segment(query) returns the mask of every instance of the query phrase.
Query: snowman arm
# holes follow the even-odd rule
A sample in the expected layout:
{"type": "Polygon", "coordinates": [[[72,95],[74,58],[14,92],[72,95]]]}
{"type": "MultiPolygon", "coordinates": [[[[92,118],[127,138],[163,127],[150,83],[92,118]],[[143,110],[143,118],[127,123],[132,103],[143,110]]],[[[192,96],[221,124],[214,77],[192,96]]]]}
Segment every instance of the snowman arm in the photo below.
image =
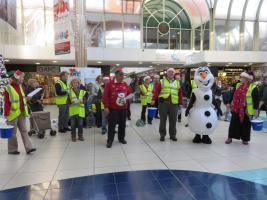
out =
{"type": "Polygon", "coordinates": [[[196,100],[196,97],[194,93],[193,92],[188,105],[185,113],[186,115],[187,116],[188,116],[191,109],[193,107],[196,100]]]}

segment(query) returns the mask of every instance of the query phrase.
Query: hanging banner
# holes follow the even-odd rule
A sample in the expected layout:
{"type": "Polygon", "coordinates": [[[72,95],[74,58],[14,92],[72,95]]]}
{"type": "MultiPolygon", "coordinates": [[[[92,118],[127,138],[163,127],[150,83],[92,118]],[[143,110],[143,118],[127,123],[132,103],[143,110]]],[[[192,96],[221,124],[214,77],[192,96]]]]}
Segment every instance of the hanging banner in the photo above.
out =
{"type": "Polygon", "coordinates": [[[69,0],[54,0],[54,21],[55,41],[55,55],[68,54],[70,53],[70,21],[69,4],[69,0]]]}
{"type": "Polygon", "coordinates": [[[16,29],[17,27],[17,4],[16,0],[0,0],[0,18],[7,22],[9,24],[14,28],[16,29]]]}

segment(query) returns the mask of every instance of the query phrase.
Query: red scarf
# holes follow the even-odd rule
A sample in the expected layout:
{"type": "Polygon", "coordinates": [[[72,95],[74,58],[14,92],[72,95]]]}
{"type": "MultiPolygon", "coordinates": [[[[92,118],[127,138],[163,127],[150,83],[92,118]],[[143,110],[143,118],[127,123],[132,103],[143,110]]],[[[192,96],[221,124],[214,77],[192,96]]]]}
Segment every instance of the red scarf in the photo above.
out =
{"type": "Polygon", "coordinates": [[[246,102],[246,95],[249,88],[249,84],[246,85],[246,86],[243,84],[241,84],[236,90],[234,94],[232,105],[232,112],[239,114],[239,118],[241,123],[245,122],[244,121],[245,110],[246,102]]]}

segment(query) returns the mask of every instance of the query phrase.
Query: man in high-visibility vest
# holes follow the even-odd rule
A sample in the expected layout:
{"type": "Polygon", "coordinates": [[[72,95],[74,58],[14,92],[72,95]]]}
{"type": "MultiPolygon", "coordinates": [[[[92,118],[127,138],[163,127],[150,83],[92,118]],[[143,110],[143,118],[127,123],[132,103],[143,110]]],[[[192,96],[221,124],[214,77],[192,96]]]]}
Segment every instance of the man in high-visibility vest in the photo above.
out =
{"type": "Polygon", "coordinates": [[[68,77],[68,73],[64,71],[60,73],[60,80],[57,81],[55,85],[56,95],[56,103],[59,109],[58,122],[58,131],[62,133],[65,133],[66,131],[70,131],[69,127],[68,129],[69,113],[69,107],[67,103],[69,88],[69,87],[67,83],[68,77]]]}
{"type": "MultiPolygon", "coordinates": [[[[147,107],[149,107],[152,100],[153,92],[153,85],[151,84],[151,80],[150,76],[146,76],[143,81],[144,83],[140,85],[140,97],[142,108],[141,117],[141,119],[145,124],[146,120],[146,113],[147,107]]],[[[148,124],[152,124],[152,122],[153,118],[150,118],[148,115],[147,118],[148,124]]]]}
{"type": "Polygon", "coordinates": [[[176,134],[176,125],[178,109],[181,110],[182,108],[182,95],[181,88],[174,76],[175,72],[174,68],[169,68],[166,73],[166,78],[163,78],[155,89],[154,92],[153,100],[151,104],[154,105],[156,99],[158,99],[159,103],[160,124],[159,128],[160,136],[160,141],[165,141],[166,131],[166,122],[168,117],[169,119],[169,129],[170,139],[173,141],[177,141],[176,134]]]}
{"type": "Polygon", "coordinates": [[[14,126],[13,131],[12,137],[8,139],[8,153],[10,154],[17,155],[21,153],[18,150],[18,143],[16,134],[17,132],[17,128],[19,128],[23,143],[26,150],[27,154],[29,154],[35,151],[36,151],[36,149],[32,147],[32,144],[28,135],[26,125],[26,117],[30,116],[28,115],[27,99],[28,101],[32,98],[30,97],[26,98],[23,90],[22,85],[24,78],[24,73],[19,70],[17,70],[12,76],[10,79],[10,83],[6,86],[4,96],[4,116],[5,116],[7,120],[7,124],[10,125],[14,126]]]}
{"type": "Polygon", "coordinates": [[[71,83],[71,87],[69,91],[69,98],[70,104],[69,109],[69,113],[71,121],[71,137],[73,142],[76,142],[76,128],[78,128],[78,140],[83,141],[84,141],[83,132],[83,121],[85,117],[85,107],[84,103],[86,103],[86,100],[88,96],[86,91],[82,89],[81,88],[81,83],[80,78],[76,77],[72,79],[71,83]]]}

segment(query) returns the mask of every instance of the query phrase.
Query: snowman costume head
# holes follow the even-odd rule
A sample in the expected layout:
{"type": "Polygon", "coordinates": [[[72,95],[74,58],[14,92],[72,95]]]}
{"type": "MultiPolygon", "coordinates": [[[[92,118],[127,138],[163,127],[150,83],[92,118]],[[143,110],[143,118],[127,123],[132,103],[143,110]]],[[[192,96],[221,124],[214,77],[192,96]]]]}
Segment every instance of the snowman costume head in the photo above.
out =
{"type": "Polygon", "coordinates": [[[199,88],[204,91],[206,91],[210,89],[214,83],[214,77],[209,68],[207,67],[199,67],[195,72],[195,74],[194,79],[198,87],[199,88]]]}

